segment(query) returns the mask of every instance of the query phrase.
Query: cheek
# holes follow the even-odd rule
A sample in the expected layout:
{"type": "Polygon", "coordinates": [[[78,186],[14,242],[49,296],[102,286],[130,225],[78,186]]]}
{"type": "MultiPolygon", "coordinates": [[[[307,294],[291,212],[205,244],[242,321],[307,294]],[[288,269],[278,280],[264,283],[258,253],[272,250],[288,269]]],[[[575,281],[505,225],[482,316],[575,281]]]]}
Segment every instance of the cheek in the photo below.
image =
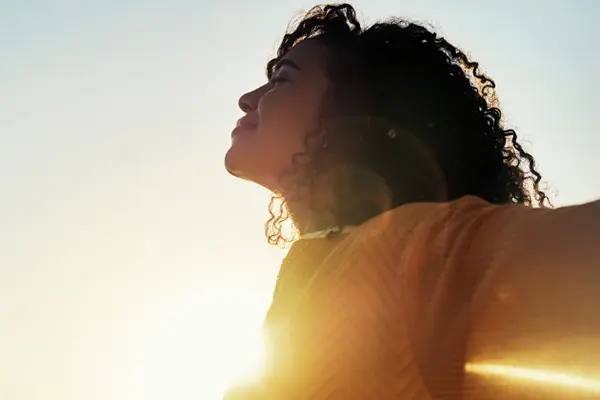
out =
{"type": "Polygon", "coordinates": [[[261,99],[258,108],[259,119],[257,129],[251,132],[242,132],[234,138],[231,147],[226,156],[226,166],[231,172],[238,176],[255,182],[272,190],[278,190],[279,177],[292,165],[294,155],[304,151],[304,140],[307,130],[306,117],[297,111],[288,99],[266,93],[261,99]]]}
{"type": "Polygon", "coordinates": [[[305,138],[307,134],[318,128],[318,111],[316,106],[317,102],[304,92],[282,89],[265,94],[259,103],[259,133],[275,146],[281,153],[287,153],[288,160],[296,153],[305,151],[305,138]]]}

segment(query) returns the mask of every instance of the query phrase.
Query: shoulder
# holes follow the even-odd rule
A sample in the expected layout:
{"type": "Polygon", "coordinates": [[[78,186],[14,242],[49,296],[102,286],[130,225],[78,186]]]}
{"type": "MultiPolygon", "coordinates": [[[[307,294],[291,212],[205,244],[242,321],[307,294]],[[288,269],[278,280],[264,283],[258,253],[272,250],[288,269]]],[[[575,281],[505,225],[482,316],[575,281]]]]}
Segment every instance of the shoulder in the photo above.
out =
{"type": "Polygon", "coordinates": [[[377,247],[383,251],[392,252],[404,249],[422,242],[434,243],[432,242],[446,241],[457,234],[467,226],[476,224],[502,213],[511,212],[511,207],[493,205],[480,198],[472,196],[466,196],[455,201],[439,203],[413,203],[400,206],[381,214],[362,225],[356,234],[355,246],[359,249],[377,247]]]}
{"type": "Polygon", "coordinates": [[[409,232],[419,227],[422,227],[428,224],[444,222],[454,222],[459,218],[464,218],[468,215],[472,216],[486,212],[498,208],[498,206],[493,205],[480,198],[473,196],[466,196],[459,199],[448,202],[428,202],[412,203],[400,206],[394,209],[387,211],[368,221],[363,225],[362,230],[377,235],[385,234],[392,235],[402,232],[409,232]]]}

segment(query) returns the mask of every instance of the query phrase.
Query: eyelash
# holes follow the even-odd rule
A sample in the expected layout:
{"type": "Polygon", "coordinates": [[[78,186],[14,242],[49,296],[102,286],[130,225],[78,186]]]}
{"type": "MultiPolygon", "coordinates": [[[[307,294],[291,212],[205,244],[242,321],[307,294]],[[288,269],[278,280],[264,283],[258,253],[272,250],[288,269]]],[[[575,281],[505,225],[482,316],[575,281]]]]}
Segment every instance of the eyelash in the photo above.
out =
{"type": "Polygon", "coordinates": [[[278,76],[271,79],[271,83],[274,84],[286,82],[289,80],[287,78],[280,76],[278,76]]]}

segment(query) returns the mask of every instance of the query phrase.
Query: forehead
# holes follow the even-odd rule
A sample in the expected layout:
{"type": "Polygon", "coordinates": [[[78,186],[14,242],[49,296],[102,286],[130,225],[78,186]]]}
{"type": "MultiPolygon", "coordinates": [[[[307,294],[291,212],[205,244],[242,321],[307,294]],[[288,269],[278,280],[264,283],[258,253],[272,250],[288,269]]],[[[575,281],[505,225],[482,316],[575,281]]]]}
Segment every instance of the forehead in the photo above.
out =
{"type": "Polygon", "coordinates": [[[300,67],[301,71],[307,71],[322,72],[325,70],[325,66],[327,50],[325,44],[317,38],[309,38],[311,39],[306,39],[295,45],[282,56],[280,61],[283,60],[290,60],[300,67]]]}

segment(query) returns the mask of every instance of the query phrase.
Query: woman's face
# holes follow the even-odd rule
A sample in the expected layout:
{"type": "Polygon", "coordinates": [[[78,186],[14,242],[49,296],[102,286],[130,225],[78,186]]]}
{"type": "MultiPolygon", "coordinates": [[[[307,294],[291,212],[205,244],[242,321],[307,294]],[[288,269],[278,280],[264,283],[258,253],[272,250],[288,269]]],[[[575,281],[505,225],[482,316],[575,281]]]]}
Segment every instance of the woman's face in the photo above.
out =
{"type": "Polygon", "coordinates": [[[232,133],[232,144],[225,157],[225,164],[228,171],[234,175],[257,183],[274,191],[280,191],[284,189],[279,186],[279,179],[292,165],[293,155],[306,151],[305,135],[318,129],[319,113],[321,102],[326,90],[328,82],[325,73],[325,46],[314,39],[308,39],[295,46],[281,59],[273,72],[271,80],[264,85],[242,95],[238,103],[240,108],[245,114],[237,123],[232,133]]]}

